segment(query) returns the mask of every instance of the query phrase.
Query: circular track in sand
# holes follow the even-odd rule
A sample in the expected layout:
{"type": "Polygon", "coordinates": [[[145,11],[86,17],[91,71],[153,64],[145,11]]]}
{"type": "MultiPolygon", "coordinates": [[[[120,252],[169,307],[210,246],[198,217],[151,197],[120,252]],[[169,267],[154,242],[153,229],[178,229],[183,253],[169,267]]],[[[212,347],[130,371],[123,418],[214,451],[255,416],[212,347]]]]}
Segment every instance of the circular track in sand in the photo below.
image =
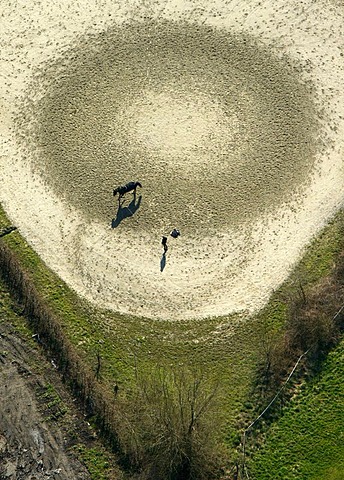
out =
{"type": "Polygon", "coordinates": [[[260,308],[298,260],[306,244],[343,202],[343,50],[341,44],[344,10],[337,3],[282,1],[252,1],[247,5],[233,1],[182,3],[174,2],[105,2],[100,10],[94,1],[85,10],[64,0],[32,5],[26,13],[24,6],[8,6],[2,63],[6,76],[1,100],[3,141],[2,154],[1,202],[21,231],[46,262],[79,293],[100,306],[137,315],[165,319],[184,319],[254,310],[260,308]],[[130,180],[139,180],[143,185],[135,199],[129,195],[119,211],[111,189],[130,180]],[[167,257],[162,257],[161,238],[176,226],[183,233],[176,241],[169,236],[167,257]]]}

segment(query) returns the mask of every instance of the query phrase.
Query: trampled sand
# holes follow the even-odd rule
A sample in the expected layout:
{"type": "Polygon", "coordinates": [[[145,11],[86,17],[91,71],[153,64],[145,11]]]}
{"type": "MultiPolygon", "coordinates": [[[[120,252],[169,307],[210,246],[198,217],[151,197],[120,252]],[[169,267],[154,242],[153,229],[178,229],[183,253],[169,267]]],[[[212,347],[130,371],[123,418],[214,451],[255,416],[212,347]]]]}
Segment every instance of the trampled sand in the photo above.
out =
{"type": "Polygon", "coordinates": [[[225,315],[234,312],[253,312],[262,307],[270,295],[287,276],[314,235],[344,203],[343,149],[344,127],[344,6],[334,1],[212,1],[116,2],[108,0],[77,3],[64,0],[44,0],[23,4],[2,1],[1,32],[1,90],[0,97],[1,161],[0,200],[12,221],[45,262],[82,296],[102,307],[141,316],[171,320],[225,315]],[[135,198],[129,193],[120,211],[111,189],[132,179],[143,183],[135,198]],[[167,257],[162,257],[161,235],[169,237],[167,257]],[[177,239],[168,236],[172,227],[180,228],[181,236],[177,239]]]}

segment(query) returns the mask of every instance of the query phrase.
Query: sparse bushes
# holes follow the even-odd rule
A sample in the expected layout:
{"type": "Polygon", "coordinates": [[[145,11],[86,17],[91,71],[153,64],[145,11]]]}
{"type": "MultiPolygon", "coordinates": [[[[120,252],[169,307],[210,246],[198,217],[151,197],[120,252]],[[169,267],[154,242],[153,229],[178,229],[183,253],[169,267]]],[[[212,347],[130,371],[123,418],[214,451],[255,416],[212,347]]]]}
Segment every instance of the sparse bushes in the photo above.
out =
{"type": "Polygon", "coordinates": [[[264,352],[264,360],[261,366],[261,383],[266,386],[267,390],[272,386],[276,387],[284,378],[298,357],[304,352],[308,352],[304,360],[304,368],[315,370],[328,350],[339,341],[344,325],[344,285],[344,254],[340,254],[332,273],[310,289],[306,290],[300,285],[289,301],[287,318],[283,334],[270,335],[265,331],[262,335],[262,345],[264,352]]]}
{"type": "Polygon", "coordinates": [[[157,368],[149,375],[144,375],[137,371],[137,389],[134,393],[130,403],[126,404],[126,420],[130,426],[125,433],[129,435],[127,441],[132,451],[131,456],[136,458],[139,464],[143,467],[139,479],[167,480],[210,479],[218,474],[221,463],[220,430],[221,423],[219,409],[216,408],[219,398],[219,387],[209,382],[201,372],[191,372],[182,367],[173,370],[157,368]]]}

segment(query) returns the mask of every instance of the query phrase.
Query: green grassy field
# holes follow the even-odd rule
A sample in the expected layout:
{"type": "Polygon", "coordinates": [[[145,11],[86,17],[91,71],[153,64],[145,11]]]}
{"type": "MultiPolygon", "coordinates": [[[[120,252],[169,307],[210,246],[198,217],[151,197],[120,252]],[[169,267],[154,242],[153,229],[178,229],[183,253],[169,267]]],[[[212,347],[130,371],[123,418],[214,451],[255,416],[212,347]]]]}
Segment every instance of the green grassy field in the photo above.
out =
{"type": "Polygon", "coordinates": [[[299,395],[292,400],[284,409],[281,417],[266,433],[266,441],[256,454],[250,459],[251,474],[252,478],[262,480],[292,479],[327,480],[339,480],[344,479],[344,343],[343,340],[328,356],[319,374],[309,382],[303,386],[299,395]]]}
{"type": "MultiPolygon", "coordinates": [[[[65,333],[86,363],[96,372],[98,354],[101,359],[100,382],[110,385],[117,383],[121,397],[127,397],[135,386],[135,367],[144,375],[158,367],[175,370],[183,368],[201,370],[210,383],[215,380],[220,386],[221,406],[219,415],[222,437],[229,449],[230,462],[238,457],[237,449],[244,428],[253,419],[256,412],[250,396],[257,372],[257,366],[264,354],[266,338],[279,334],[286,320],[290,303],[295,296],[300,295],[300,283],[306,294],[319,280],[330,273],[338,254],[343,248],[344,213],[340,211],[307,250],[302,260],[290,277],[272,297],[269,303],[257,316],[247,319],[230,316],[199,321],[169,322],[126,316],[98,309],[81,299],[47,268],[18,232],[13,232],[3,238],[28,272],[40,294],[59,317],[65,333]]],[[[258,480],[268,478],[287,478],[338,479],[343,466],[339,460],[341,452],[339,430],[343,428],[343,416],[338,399],[343,390],[339,380],[343,372],[339,362],[343,355],[343,347],[338,347],[329,357],[320,376],[304,388],[300,396],[285,408],[283,418],[266,432],[266,441],[259,452],[250,458],[250,466],[253,477],[258,480]],[[300,438],[297,438],[295,425],[299,426],[300,438]],[[272,473],[275,468],[279,476],[272,473]],[[294,428],[286,428],[294,423],[294,428]]],[[[2,210],[0,216],[0,228],[10,224],[2,210]]]]}

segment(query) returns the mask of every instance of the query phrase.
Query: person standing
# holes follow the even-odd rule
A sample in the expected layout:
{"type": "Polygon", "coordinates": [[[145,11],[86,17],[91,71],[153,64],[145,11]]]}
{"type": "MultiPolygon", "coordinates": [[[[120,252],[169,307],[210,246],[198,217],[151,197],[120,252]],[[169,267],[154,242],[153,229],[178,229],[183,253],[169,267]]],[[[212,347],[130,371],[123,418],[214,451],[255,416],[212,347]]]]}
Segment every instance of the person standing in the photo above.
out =
{"type": "Polygon", "coordinates": [[[167,237],[165,236],[162,237],[162,242],[161,242],[163,246],[164,250],[164,253],[165,255],[168,249],[167,242],[167,237]]]}

